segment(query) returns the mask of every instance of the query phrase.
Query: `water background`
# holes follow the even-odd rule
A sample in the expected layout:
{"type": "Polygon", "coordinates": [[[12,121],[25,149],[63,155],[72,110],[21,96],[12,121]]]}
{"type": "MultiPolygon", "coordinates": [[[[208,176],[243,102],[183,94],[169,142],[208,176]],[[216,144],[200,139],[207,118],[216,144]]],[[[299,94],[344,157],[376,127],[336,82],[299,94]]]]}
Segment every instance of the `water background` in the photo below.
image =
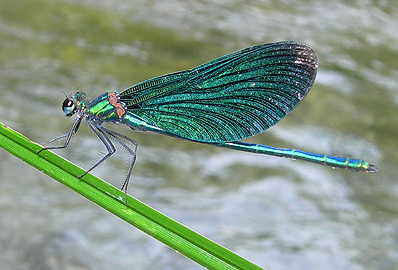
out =
{"type": "MultiPolygon", "coordinates": [[[[364,159],[380,166],[378,174],[355,173],[297,161],[216,148],[156,134],[133,132],[124,127],[111,127],[139,141],[138,156],[130,186],[130,194],[185,225],[267,269],[398,269],[398,26],[398,1],[262,1],[215,0],[209,1],[178,0],[168,1],[86,0],[52,1],[2,0],[0,7],[0,121],[38,142],[42,143],[69,130],[72,120],[65,118],[60,108],[65,94],[83,90],[92,98],[109,90],[121,90],[148,78],[193,67],[227,53],[252,45],[283,40],[296,40],[310,44],[318,52],[320,67],[314,87],[296,110],[268,131],[247,141],[364,159]]],[[[202,269],[198,265],[105,211],[5,152],[0,150],[0,269],[202,269]]],[[[58,153],[84,168],[88,168],[106,152],[87,126],[83,125],[69,147],[58,153]]],[[[95,170],[94,174],[119,186],[127,170],[128,156],[120,150],[115,156],[95,170]]]]}

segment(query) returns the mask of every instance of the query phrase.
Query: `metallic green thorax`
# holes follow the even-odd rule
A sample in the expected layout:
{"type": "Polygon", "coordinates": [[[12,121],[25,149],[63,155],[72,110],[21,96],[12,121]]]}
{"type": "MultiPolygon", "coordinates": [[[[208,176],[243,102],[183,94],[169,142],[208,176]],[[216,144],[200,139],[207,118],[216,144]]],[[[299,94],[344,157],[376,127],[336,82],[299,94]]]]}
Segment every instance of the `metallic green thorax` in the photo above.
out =
{"type": "Polygon", "coordinates": [[[96,119],[100,122],[119,122],[125,124],[131,128],[135,130],[145,130],[163,133],[167,133],[167,132],[142,120],[138,117],[131,113],[126,113],[125,104],[119,100],[119,93],[116,91],[112,92],[107,92],[90,102],[86,102],[87,98],[85,97],[84,93],[77,93],[74,97],[77,102],[79,106],[80,111],[85,111],[86,115],[91,119],[96,119]]]}
{"type": "Polygon", "coordinates": [[[109,97],[109,92],[106,93],[98,97],[89,103],[87,107],[87,111],[86,113],[90,116],[94,116],[99,118],[103,121],[107,121],[118,122],[121,120],[116,112],[116,110],[115,106],[110,103],[109,100],[108,95],[109,97]]]}

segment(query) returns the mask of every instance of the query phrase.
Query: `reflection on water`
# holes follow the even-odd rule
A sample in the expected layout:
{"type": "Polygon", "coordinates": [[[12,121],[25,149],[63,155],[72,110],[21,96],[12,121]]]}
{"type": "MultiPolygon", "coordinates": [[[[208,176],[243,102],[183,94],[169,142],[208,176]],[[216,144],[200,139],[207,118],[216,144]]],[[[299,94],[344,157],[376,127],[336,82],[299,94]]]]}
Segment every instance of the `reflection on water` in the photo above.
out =
{"type": "MultiPolygon", "coordinates": [[[[394,1],[364,2],[340,2],[216,1],[100,1],[7,1],[0,8],[0,89],[2,96],[0,102],[1,121],[41,143],[67,131],[73,120],[64,118],[60,106],[65,94],[83,90],[93,98],[107,90],[120,90],[147,78],[192,67],[232,51],[259,43],[281,40],[296,40],[308,43],[317,51],[320,59],[319,75],[309,95],[295,111],[271,130],[249,141],[364,159],[379,165],[381,171],[376,174],[354,173],[291,160],[250,154],[212,147],[153,134],[134,133],[122,127],[115,128],[139,141],[137,164],[134,169],[130,193],[144,202],[267,269],[394,269],[398,257],[396,164],[398,160],[397,69],[398,6],[394,1]]],[[[95,206],[4,152],[0,150],[0,253],[1,269],[110,269],[119,268],[148,269],[201,269],[199,266],[95,206]]],[[[94,135],[86,127],[82,127],[70,147],[60,154],[86,168],[95,163],[104,151],[94,135]]],[[[121,151],[93,172],[119,186],[128,167],[128,157],[121,151]]]]}

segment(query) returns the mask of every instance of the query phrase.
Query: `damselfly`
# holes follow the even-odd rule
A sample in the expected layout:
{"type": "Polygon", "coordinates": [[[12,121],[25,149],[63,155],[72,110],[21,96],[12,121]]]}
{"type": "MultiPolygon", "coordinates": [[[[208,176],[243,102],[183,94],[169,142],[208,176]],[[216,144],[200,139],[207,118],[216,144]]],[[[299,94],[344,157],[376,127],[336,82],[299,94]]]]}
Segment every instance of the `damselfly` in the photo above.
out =
{"type": "Polygon", "coordinates": [[[91,129],[105,146],[108,153],[84,173],[82,177],[108,158],[116,151],[111,139],[117,142],[131,154],[132,159],[127,176],[121,188],[126,194],[129,180],[136,157],[137,143],[130,138],[104,127],[103,122],[123,123],[135,131],[151,131],[179,138],[237,150],[303,160],[333,167],[348,169],[354,171],[374,172],[378,170],[376,166],[362,160],[311,153],[294,149],[280,148],[263,145],[240,142],[240,140],[248,138],[264,131],[275,124],[294,109],[308,93],[315,79],[318,66],[318,59],[314,50],[304,43],[286,41],[250,47],[221,57],[192,69],[153,78],[137,84],[120,93],[116,91],[107,92],[91,101],[81,91],[66,99],[61,106],[66,116],[78,115],[68,133],[50,141],[66,138],[63,146],[49,147],[39,150],[57,149],[67,147],[73,135],[77,132],[83,117],[91,129]]]}

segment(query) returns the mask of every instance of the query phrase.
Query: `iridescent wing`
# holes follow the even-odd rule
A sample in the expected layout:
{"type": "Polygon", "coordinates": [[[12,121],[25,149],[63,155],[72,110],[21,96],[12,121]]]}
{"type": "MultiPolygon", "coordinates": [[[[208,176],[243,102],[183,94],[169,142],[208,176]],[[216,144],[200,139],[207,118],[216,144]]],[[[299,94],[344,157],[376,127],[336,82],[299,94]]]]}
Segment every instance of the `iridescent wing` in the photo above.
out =
{"type": "Polygon", "coordinates": [[[279,121],[300,103],[310,89],[315,79],[318,65],[317,55],[308,45],[289,41],[253,46],[221,57],[190,70],[173,73],[147,80],[131,87],[120,94],[121,101],[126,104],[129,115],[144,121],[149,124],[160,128],[167,134],[191,140],[205,142],[216,143],[236,141],[250,137],[264,131],[279,121]]]}

